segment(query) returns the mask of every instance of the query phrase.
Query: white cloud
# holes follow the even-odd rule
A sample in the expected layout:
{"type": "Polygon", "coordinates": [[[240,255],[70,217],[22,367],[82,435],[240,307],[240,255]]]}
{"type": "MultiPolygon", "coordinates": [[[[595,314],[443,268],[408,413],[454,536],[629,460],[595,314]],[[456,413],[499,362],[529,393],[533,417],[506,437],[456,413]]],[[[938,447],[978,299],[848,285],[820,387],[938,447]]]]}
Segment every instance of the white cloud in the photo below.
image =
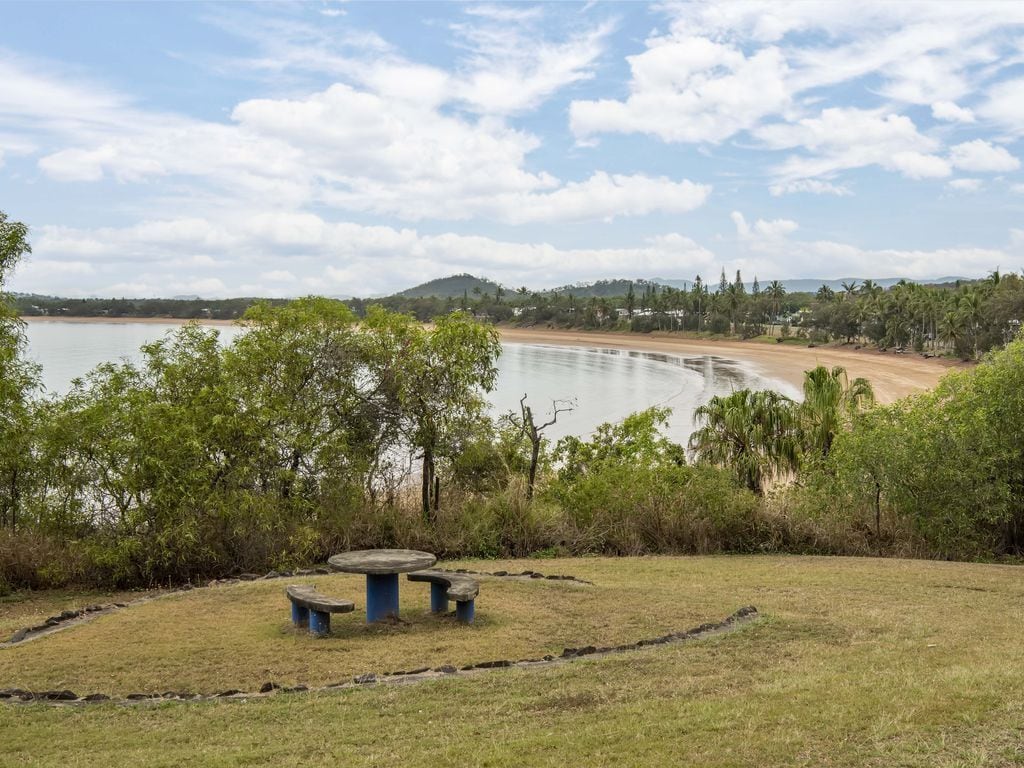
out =
{"type": "Polygon", "coordinates": [[[261,279],[272,282],[281,283],[294,283],[297,279],[294,274],[287,270],[272,270],[261,274],[261,279]]]}
{"type": "Polygon", "coordinates": [[[1024,133],[1024,77],[997,83],[988,90],[988,97],[977,109],[978,114],[987,119],[998,123],[1005,129],[1018,135],[1024,133]]]}
{"type": "MultiPolygon", "coordinates": [[[[688,180],[596,172],[581,181],[564,182],[543,171],[527,170],[528,156],[540,146],[539,137],[494,118],[471,118],[442,109],[434,92],[444,91],[444,83],[429,84],[433,70],[427,68],[386,77],[374,92],[339,83],[304,97],[288,99],[251,99],[235,106],[228,125],[169,115],[157,115],[122,106],[110,109],[102,122],[71,114],[44,123],[67,147],[42,156],[38,164],[53,180],[93,183],[109,177],[123,183],[184,177],[209,188],[212,196],[250,207],[272,197],[287,211],[317,204],[417,221],[429,218],[455,220],[482,218],[517,224],[594,217],[604,219],[660,212],[679,213],[701,206],[710,188],[688,180]]],[[[200,214],[204,206],[184,201],[200,214]]]]}
{"type": "Polygon", "coordinates": [[[995,146],[981,138],[953,146],[950,150],[950,162],[957,168],[964,170],[978,172],[1000,172],[1016,170],[1020,167],[1020,161],[1003,147],[995,146]]]}
{"type": "Polygon", "coordinates": [[[774,184],[769,187],[770,194],[776,197],[784,195],[804,192],[821,195],[848,196],[854,194],[847,186],[834,184],[830,182],[816,179],[800,179],[795,181],[783,182],[774,184]]]}
{"type": "Polygon", "coordinates": [[[951,189],[958,192],[975,193],[979,191],[983,188],[983,180],[975,178],[959,178],[947,182],[947,186],[951,189]]]}
{"type": "Polygon", "coordinates": [[[733,211],[730,216],[736,228],[738,238],[743,241],[751,241],[778,240],[784,238],[799,228],[798,222],[786,219],[777,219],[771,220],[757,219],[753,226],[749,225],[741,212],[733,211]]]}
{"type": "Polygon", "coordinates": [[[632,74],[629,97],[624,101],[607,99],[571,102],[570,125],[577,139],[585,140],[596,134],[610,132],[652,134],[668,142],[720,142],[740,131],[752,128],[766,116],[780,112],[790,104],[791,96],[785,84],[786,64],[778,49],[766,48],[748,57],[740,48],[699,37],[688,37],[680,39],[661,38],[648,40],[648,51],[628,58],[632,74]]]}
{"type": "Polygon", "coordinates": [[[806,154],[792,155],[775,168],[781,183],[830,175],[840,171],[872,165],[877,165],[912,178],[943,177],[951,173],[948,161],[932,153],[941,146],[938,141],[920,133],[910,117],[881,111],[850,108],[825,108],[818,116],[804,118],[792,123],[775,123],[757,128],[752,134],[768,149],[802,149],[806,154]]]}
{"type": "Polygon", "coordinates": [[[961,107],[950,101],[940,101],[932,104],[931,107],[933,117],[938,120],[962,123],[974,123],[976,119],[972,109],[961,107]]]}
{"type": "Polygon", "coordinates": [[[753,226],[748,226],[742,214],[733,211],[732,218],[737,230],[738,260],[744,264],[744,271],[756,269],[760,275],[778,275],[781,262],[786,264],[787,276],[794,275],[832,278],[851,275],[880,276],[899,276],[917,279],[933,278],[947,274],[961,274],[967,276],[982,276],[1009,257],[1005,250],[990,248],[943,248],[931,250],[917,249],[864,249],[852,244],[826,240],[799,240],[788,236],[797,229],[797,223],[786,220],[759,221],[753,226]]]}

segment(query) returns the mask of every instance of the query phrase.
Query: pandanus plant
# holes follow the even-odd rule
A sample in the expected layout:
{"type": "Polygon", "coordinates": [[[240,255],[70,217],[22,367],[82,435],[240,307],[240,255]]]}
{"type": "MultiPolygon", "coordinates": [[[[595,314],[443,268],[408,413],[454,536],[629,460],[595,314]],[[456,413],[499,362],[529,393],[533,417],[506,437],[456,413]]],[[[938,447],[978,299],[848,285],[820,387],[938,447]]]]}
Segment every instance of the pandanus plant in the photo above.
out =
{"type": "Polygon", "coordinates": [[[726,396],[715,396],[695,411],[695,421],[704,425],[691,436],[690,446],[695,454],[696,461],[731,468],[740,484],[761,495],[771,478],[797,470],[799,460],[799,448],[796,438],[794,402],[775,391],[752,391],[743,389],[726,396]]]}

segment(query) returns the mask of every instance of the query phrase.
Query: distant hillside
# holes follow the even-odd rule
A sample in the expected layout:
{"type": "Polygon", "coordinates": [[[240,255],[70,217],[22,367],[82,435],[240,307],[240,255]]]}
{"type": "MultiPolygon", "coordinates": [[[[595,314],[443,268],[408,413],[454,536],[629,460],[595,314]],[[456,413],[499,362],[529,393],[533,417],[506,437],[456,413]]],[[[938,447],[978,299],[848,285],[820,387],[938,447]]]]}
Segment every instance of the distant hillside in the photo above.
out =
{"type": "MultiPolygon", "coordinates": [[[[859,286],[866,278],[858,278],[845,277],[832,279],[817,278],[785,279],[780,280],[788,293],[815,293],[823,284],[837,291],[842,290],[844,283],[855,283],[859,286]]],[[[872,281],[886,289],[904,280],[911,282],[932,285],[951,283],[958,281],[969,281],[969,278],[950,276],[914,280],[896,277],[875,279],[872,281]]],[[[692,287],[692,280],[653,278],[651,282],[676,288],[688,289],[692,287]]],[[[705,285],[714,290],[718,284],[718,278],[711,279],[705,278],[705,285]]],[[[770,283],[771,279],[762,279],[758,282],[763,290],[770,283]]],[[[744,282],[748,291],[752,289],[752,282],[744,282]]],[[[727,279],[733,279],[730,274],[727,279]]]]}
{"type": "Polygon", "coordinates": [[[432,280],[400,292],[394,295],[411,298],[433,297],[442,298],[461,298],[464,294],[473,297],[475,289],[493,296],[496,288],[500,287],[498,283],[487,279],[479,278],[469,274],[460,274],[432,280]]]}
{"type": "Polygon", "coordinates": [[[602,280],[591,283],[582,283],[562,286],[543,293],[571,296],[578,298],[588,298],[617,297],[627,295],[631,283],[635,294],[642,294],[645,288],[651,285],[661,285],[660,281],[638,279],[636,280],[620,279],[602,280]]]}

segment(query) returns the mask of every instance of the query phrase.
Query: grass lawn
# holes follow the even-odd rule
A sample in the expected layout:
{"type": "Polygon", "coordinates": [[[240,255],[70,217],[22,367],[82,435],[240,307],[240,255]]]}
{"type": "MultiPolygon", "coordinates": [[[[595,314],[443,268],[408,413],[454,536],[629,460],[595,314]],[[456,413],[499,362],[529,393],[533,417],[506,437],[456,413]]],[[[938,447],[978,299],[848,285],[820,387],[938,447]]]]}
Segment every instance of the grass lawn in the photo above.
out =
{"type": "MultiPolygon", "coordinates": [[[[885,765],[1024,765],[1024,571],[1016,567],[890,560],[778,557],[663,558],[488,562],[485,570],[530,568],[593,579],[595,585],[485,579],[478,602],[478,624],[465,628],[426,615],[427,585],[402,584],[404,626],[365,628],[357,615],[335,617],[335,636],[320,641],[290,630],[283,581],[245,584],[156,600],[0,653],[0,685],[124,693],[133,691],[255,689],[265,680],[316,685],[367,672],[540,655],[567,646],[626,642],[722,618],[744,604],[756,604],[764,618],[734,632],[705,640],[534,670],[499,670],[471,677],[325,693],[285,694],[249,701],[53,708],[40,705],[0,706],[0,765],[304,765],[331,761],[343,765],[885,765]]],[[[363,602],[361,576],[318,576],[322,591],[363,602]]],[[[2,621],[14,604],[0,603],[2,621]]]]}

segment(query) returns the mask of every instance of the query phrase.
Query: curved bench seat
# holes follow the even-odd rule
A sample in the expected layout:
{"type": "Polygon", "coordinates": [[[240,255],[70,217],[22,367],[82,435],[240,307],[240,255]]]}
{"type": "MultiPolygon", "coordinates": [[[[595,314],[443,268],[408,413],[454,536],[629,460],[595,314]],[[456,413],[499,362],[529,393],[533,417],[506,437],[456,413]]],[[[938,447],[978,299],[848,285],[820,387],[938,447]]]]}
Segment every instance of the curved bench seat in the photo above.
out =
{"type": "Polygon", "coordinates": [[[431,583],[431,610],[435,613],[447,612],[449,599],[456,601],[456,618],[463,623],[472,623],[475,613],[475,599],[479,593],[479,585],[477,580],[468,575],[434,570],[423,570],[407,574],[408,581],[431,583]]]}
{"type": "Polygon", "coordinates": [[[354,602],[331,597],[320,594],[313,585],[289,585],[285,591],[292,604],[292,622],[297,626],[308,626],[311,633],[319,635],[324,635],[330,633],[330,617],[332,613],[346,613],[354,611],[354,602]]]}

